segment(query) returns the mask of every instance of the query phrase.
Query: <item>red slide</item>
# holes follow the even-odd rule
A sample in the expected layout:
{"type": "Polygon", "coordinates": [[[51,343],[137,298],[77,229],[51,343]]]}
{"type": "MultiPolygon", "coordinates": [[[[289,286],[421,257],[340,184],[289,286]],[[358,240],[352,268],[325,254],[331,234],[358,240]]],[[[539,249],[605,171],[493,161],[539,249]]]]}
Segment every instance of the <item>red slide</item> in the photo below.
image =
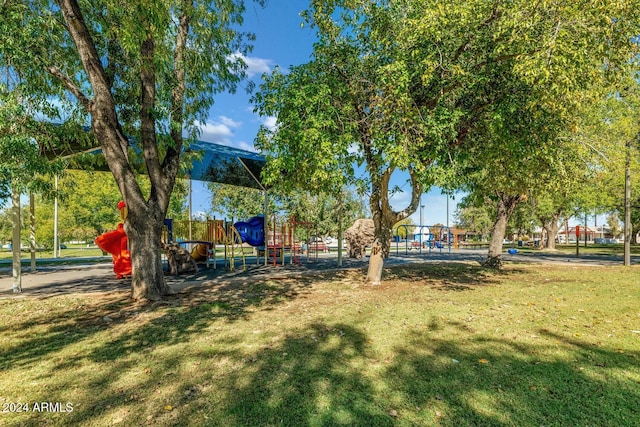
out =
{"type": "Polygon", "coordinates": [[[130,254],[127,248],[127,236],[123,228],[123,224],[119,223],[116,230],[109,231],[97,237],[95,240],[96,245],[102,250],[111,254],[113,258],[114,270],[117,278],[122,278],[126,276],[130,276],[132,269],[131,265],[130,254]]]}

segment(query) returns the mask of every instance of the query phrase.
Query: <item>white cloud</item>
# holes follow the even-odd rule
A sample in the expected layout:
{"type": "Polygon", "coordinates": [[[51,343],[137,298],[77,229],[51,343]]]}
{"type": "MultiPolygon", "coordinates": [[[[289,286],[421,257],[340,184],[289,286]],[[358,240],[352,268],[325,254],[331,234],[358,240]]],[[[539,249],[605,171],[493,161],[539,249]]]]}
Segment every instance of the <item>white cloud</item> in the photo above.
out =
{"type": "Polygon", "coordinates": [[[271,116],[264,118],[262,122],[262,125],[271,130],[274,130],[276,127],[277,122],[277,118],[274,116],[271,116]]]}
{"type": "Polygon", "coordinates": [[[231,128],[236,128],[241,126],[243,122],[237,122],[232,119],[225,116],[219,116],[219,119],[222,124],[227,126],[231,128]]]}
{"type": "Polygon", "coordinates": [[[243,124],[225,116],[220,116],[215,120],[204,123],[200,122],[195,124],[201,130],[200,139],[207,142],[212,142],[227,145],[232,145],[231,139],[234,135],[233,129],[238,128],[243,124]]]}
{"type": "Polygon", "coordinates": [[[200,138],[207,142],[221,142],[227,139],[233,135],[233,133],[230,127],[222,123],[216,123],[208,122],[206,123],[200,123],[198,126],[201,132],[200,138]]]}
{"type": "Polygon", "coordinates": [[[399,210],[404,209],[410,204],[411,200],[411,194],[410,190],[408,191],[401,190],[401,191],[392,194],[389,199],[392,206],[395,210],[399,210]]]}
{"type": "Polygon", "coordinates": [[[248,77],[251,78],[257,75],[270,72],[271,68],[272,60],[262,58],[252,57],[248,57],[238,52],[231,55],[231,59],[235,59],[239,58],[243,60],[247,66],[246,72],[248,77]]]}
{"type": "Polygon", "coordinates": [[[256,150],[252,143],[249,143],[245,141],[240,141],[236,144],[234,144],[235,147],[244,150],[249,151],[256,152],[256,150]]]}
{"type": "Polygon", "coordinates": [[[252,143],[249,143],[243,140],[239,141],[234,140],[235,135],[233,130],[241,127],[243,123],[224,116],[219,116],[216,120],[203,123],[197,123],[196,125],[200,128],[201,132],[199,139],[206,142],[210,142],[255,152],[256,150],[252,143]]]}

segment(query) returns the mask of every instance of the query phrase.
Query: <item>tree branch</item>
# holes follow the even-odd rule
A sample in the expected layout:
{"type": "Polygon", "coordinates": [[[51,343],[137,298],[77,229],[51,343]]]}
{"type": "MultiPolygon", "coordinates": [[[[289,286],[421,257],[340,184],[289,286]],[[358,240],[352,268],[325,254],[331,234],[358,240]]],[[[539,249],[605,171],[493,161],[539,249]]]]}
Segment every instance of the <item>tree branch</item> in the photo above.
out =
{"type": "Polygon", "coordinates": [[[191,18],[191,11],[193,7],[193,0],[184,0],[184,6],[179,21],[177,30],[174,57],[174,77],[176,84],[172,91],[171,104],[171,122],[170,131],[171,137],[174,143],[174,147],[169,147],[165,156],[162,167],[165,172],[165,176],[175,174],[179,165],[179,157],[183,144],[183,138],[182,134],[184,117],[183,110],[185,90],[186,85],[185,78],[186,73],[185,62],[185,54],[191,18]]]}
{"type": "Polygon", "coordinates": [[[61,10],[69,32],[76,46],[79,55],[87,74],[96,95],[101,94],[110,94],[110,85],[91,35],[85,22],[77,0],[56,0],[61,10]]]}
{"type": "Polygon", "coordinates": [[[92,106],[92,102],[69,77],[64,73],[56,66],[49,66],[45,67],[45,70],[62,82],[63,85],[77,98],[80,103],[87,111],[91,111],[92,106]]]}
{"type": "Polygon", "coordinates": [[[154,64],[155,45],[151,31],[150,32],[140,46],[141,66],[140,85],[141,83],[141,108],[140,112],[141,130],[141,139],[146,166],[153,188],[157,187],[162,177],[160,169],[159,154],[157,144],[155,125],[155,110],[156,93],[155,89],[156,81],[156,72],[154,64]]]}

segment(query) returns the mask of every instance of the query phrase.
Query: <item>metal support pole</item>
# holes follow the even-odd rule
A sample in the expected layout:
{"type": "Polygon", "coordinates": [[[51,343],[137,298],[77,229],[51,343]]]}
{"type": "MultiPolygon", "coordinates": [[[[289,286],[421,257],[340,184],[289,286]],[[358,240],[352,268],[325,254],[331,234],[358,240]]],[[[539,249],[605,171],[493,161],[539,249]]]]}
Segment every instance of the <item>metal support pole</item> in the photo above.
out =
{"type": "Polygon", "coordinates": [[[35,202],[34,193],[30,192],[30,252],[30,270],[32,273],[36,271],[36,251],[35,218],[35,202]]]}
{"type": "Polygon", "coordinates": [[[188,234],[189,232],[188,238],[190,241],[193,240],[192,233],[192,223],[193,219],[192,212],[192,181],[190,177],[189,179],[188,194],[188,214],[189,220],[188,225],[189,223],[188,234]]]}
{"type": "Polygon", "coordinates": [[[20,233],[21,229],[20,208],[20,193],[14,185],[12,189],[12,217],[13,221],[12,246],[12,266],[13,288],[13,293],[18,293],[22,291],[21,282],[21,261],[20,257],[21,243],[21,238],[20,233]]]}
{"type": "Polygon", "coordinates": [[[267,266],[268,264],[268,211],[267,213],[268,207],[268,194],[267,190],[264,190],[264,231],[264,265],[267,266]]]}
{"type": "Polygon", "coordinates": [[[56,195],[54,199],[54,242],[53,257],[58,259],[59,253],[58,230],[58,199],[57,195],[58,187],[58,176],[56,175],[54,179],[54,183],[55,187],[56,195]]]}
{"type": "Polygon", "coordinates": [[[447,219],[446,217],[447,236],[447,244],[449,248],[449,252],[451,252],[451,245],[449,239],[449,230],[450,232],[449,225],[449,194],[447,194],[446,203],[446,211],[447,219]]]}

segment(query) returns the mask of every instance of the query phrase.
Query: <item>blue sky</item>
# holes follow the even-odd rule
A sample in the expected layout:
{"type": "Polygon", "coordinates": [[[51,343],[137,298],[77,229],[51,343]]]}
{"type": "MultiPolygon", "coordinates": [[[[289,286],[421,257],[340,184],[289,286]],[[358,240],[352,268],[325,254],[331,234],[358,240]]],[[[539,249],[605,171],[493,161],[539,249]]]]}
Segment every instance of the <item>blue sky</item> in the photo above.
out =
{"type": "MultiPolygon", "coordinates": [[[[292,66],[310,61],[315,37],[314,31],[303,25],[299,14],[306,6],[306,2],[294,0],[270,0],[264,8],[251,2],[247,3],[244,29],[256,35],[253,51],[245,58],[248,68],[247,73],[249,78],[259,85],[262,73],[270,72],[276,65],[285,70],[292,66]]],[[[250,103],[250,95],[245,92],[243,84],[235,94],[217,94],[215,105],[211,108],[207,122],[201,126],[201,140],[222,144],[253,151],[253,142],[261,124],[275,124],[275,119],[267,117],[260,117],[253,113],[253,107],[250,103]]],[[[446,196],[440,194],[440,190],[436,189],[423,195],[422,199],[424,224],[446,223],[447,213],[446,204],[446,196]]],[[[193,213],[210,211],[210,196],[203,183],[193,182],[193,213]]],[[[407,193],[398,193],[391,198],[395,209],[405,208],[411,195],[407,193]]],[[[452,200],[449,204],[449,220],[452,225],[455,204],[452,200]]],[[[397,176],[393,184],[407,188],[403,177],[397,176]]],[[[419,210],[412,216],[414,223],[419,224],[420,216],[419,210]]]]}
{"type": "MultiPolygon", "coordinates": [[[[244,30],[254,33],[256,37],[253,50],[246,58],[248,79],[259,85],[261,81],[261,75],[272,70],[278,65],[283,71],[292,66],[310,61],[315,39],[315,32],[307,26],[303,26],[299,13],[307,6],[307,2],[298,0],[269,0],[264,8],[251,1],[247,2],[244,30]]],[[[253,142],[261,124],[275,124],[275,118],[256,116],[250,101],[251,94],[246,93],[247,82],[243,82],[234,94],[223,93],[216,95],[214,105],[210,110],[207,121],[201,125],[201,140],[248,150],[255,151],[253,142]]],[[[447,200],[438,188],[422,195],[423,215],[423,225],[431,225],[437,223],[447,224],[447,200]]],[[[194,181],[192,199],[194,216],[201,212],[205,214],[211,210],[210,194],[202,182],[194,181]]],[[[410,199],[410,193],[395,193],[391,200],[395,209],[399,210],[406,207],[410,199]]],[[[393,176],[391,185],[397,185],[401,188],[408,188],[405,177],[393,176]]],[[[449,203],[449,223],[453,224],[455,201],[449,203]]],[[[414,224],[420,224],[420,208],[412,217],[414,224]]],[[[1,208],[8,206],[8,200],[5,203],[1,208]]],[[[22,203],[28,203],[25,198],[22,203]]]]}

